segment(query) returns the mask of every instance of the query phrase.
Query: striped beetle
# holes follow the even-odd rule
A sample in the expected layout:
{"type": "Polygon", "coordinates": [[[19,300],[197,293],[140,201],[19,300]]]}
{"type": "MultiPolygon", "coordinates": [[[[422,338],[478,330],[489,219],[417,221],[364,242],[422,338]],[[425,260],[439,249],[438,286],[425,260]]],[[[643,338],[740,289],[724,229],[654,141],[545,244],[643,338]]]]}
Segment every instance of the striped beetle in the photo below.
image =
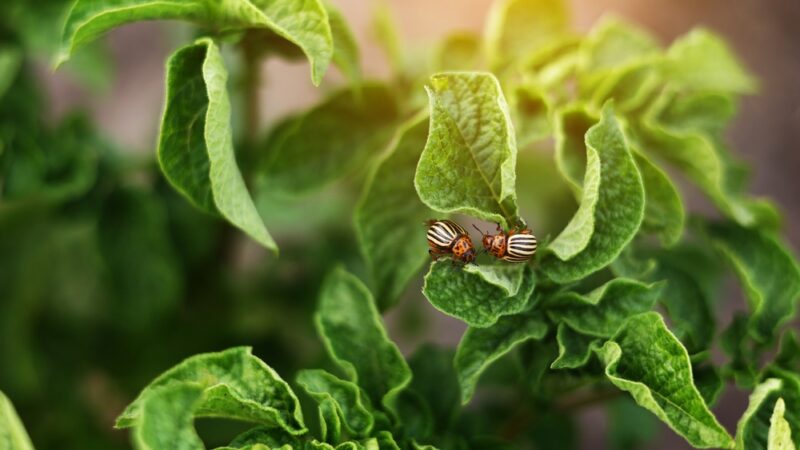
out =
{"type": "Polygon", "coordinates": [[[427,240],[430,247],[429,253],[434,261],[440,257],[445,255],[452,254],[455,260],[459,260],[466,264],[474,262],[476,256],[476,252],[470,236],[461,226],[454,222],[449,220],[430,220],[425,223],[428,227],[427,236],[427,240]]]}
{"type": "Polygon", "coordinates": [[[523,230],[518,230],[517,226],[507,232],[503,231],[499,224],[497,224],[497,234],[493,235],[486,233],[475,227],[482,235],[482,243],[485,250],[489,253],[500,259],[511,262],[523,262],[528,260],[535,254],[537,247],[537,240],[530,230],[523,223],[523,230]]]}

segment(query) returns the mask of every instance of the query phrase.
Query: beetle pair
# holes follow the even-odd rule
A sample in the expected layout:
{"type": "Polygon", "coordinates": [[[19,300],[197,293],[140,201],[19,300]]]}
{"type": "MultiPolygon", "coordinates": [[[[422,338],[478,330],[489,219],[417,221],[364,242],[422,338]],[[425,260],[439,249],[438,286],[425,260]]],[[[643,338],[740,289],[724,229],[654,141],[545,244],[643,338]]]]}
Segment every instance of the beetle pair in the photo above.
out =
{"type": "MultiPolygon", "coordinates": [[[[455,260],[459,260],[466,264],[474,262],[477,255],[470,236],[463,227],[450,220],[431,220],[426,223],[428,227],[427,238],[430,247],[429,253],[434,260],[446,255],[452,255],[455,260]]],[[[482,235],[482,243],[485,251],[500,259],[511,262],[523,262],[529,260],[535,253],[537,246],[537,241],[531,230],[524,227],[521,231],[516,227],[505,233],[498,223],[497,228],[497,234],[493,235],[486,233],[475,227],[482,235]]]]}

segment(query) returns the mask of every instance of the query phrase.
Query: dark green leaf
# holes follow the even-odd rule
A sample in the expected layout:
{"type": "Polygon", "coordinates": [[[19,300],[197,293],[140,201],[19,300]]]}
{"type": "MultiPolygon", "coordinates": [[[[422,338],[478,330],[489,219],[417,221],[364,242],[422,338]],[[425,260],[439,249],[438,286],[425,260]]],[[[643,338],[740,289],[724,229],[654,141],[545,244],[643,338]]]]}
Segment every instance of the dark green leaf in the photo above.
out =
{"type": "Polygon", "coordinates": [[[181,298],[182,290],[182,276],[169,233],[165,207],[153,193],[138,189],[129,188],[118,190],[106,199],[101,210],[98,231],[99,250],[108,273],[113,303],[113,315],[119,326],[132,331],[142,330],[174,310],[181,298]]]}
{"type": "Polygon", "coordinates": [[[161,127],[158,155],[162,170],[172,185],[198,207],[211,212],[217,212],[265,247],[277,252],[277,246],[265,227],[254,205],[238,167],[234,153],[230,120],[230,103],[226,90],[227,73],[218,47],[209,39],[201,39],[195,43],[182,48],[172,55],[167,65],[167,82],[166,105],[161,127]]]}
{"type": "Polygon", "coordinates": [[[495,323],[502,316],[521,312],[527,305],[535,285],[535,279],[532,269],[526,264],[515,264],[470,266],[463,268],[456,266],[450,261],[437,261],[431,265],[423,287],[423,293],[433,306],[446,314],[457,318],[474,327],[488,327],[495,323]],[[519,286],[512,296],[513,286],[519,286]]]}
{"type": "Polygon", "coordinates": [[[631,394],[638,404],[652,412],[695,447],[704,448],[733,448],[733,440],[712,414],[693,383],[690,361],[685,349],[666,327],[662,319],[657,313],[651,312],[634,316],[627,320],[615,336],[596,352],[606,365],[606,375],[613,384],[631,394]]]}
{"type": "Polygon", "coordinates": [[[650,311],[660,296],[664,285],[663,283],[645,284],[634,280],[619,278],[610,281],[586,295],[582,295],[572,292],[566,292],[560,293],[547,300],[545,307],[548,314],[554,321],[567,323],[573,330],[586,335],[604,338],[610,338],[628,318],[637,314],[650,311]]]}
{"type": "Polygon", "coordinates": [[[558,324],[557,336],[557,340],[559,351],[558,357],[552,363],[550,367],[553,369],[572,369],[582,367],[588,362],[591,355],[591,345],[598,340],[594,338],[580,333],[572,329],[565,321],[558,324]]]}
{"type": "Polygon", "coordinates": [[[304,114],[294,117],[283,123],[271,134],[265,145],[265,159],[262,164],[258,181],[259,189],[268,194],[301,194],[316,190],[364,165],[371,158],[380,154],[390,139],[398,116],[398,108],[394,96],[386,85],[375,83],[366,83],[357,90],[344,89],[335,93],[323,102],[304,114]]]}
{"type": "Polygon", "coordinates": [[[607,105],[603,110],[602,120],[586,133],[586,169],[584,177],[581,205],[572,220],[556,239],[547,247],[545,256],[541,258],[542,271],[554,281],[564,283],[578,280],[610,264],[630,241],[638,230],[644,215],[644,191],[642,180],[611,106],[607,105]]]}
{"type": "Polygon", "coordinates": [[[370,432],[374,423],[374,419],[367,406],[362,401],[360,388],[353,383],[340,379],[321,369],[299,371],[296,382],[312,397],[320,404],[325,401],[332,401],[347,430],[351,435],[359,437],[367,436],[370,432]]]}
{"type": "Polygon", "coordinates": [[[756,363],[756,353],[753,347],[753,342],[748,331],[748,316],[743,313],[738,313],[727,328],[720,337],[720,346],[731,359],[723,368],[723,372],[728,377],[733,377],[737,385],[746,388],[753,388],[757,382],[758,378],[756,363]]]}
{"type": "Polygon", "coordinates": [[[178,0],[167,2],[148,0],[119,0],[104,2],[93,0],[78,0],[71,9],[64,28],[61,51],[58,57],[58,64],[67,60],[80,47],[97,38],[110,29],[132,22],[148,20],[187,20],[220,31],[226,31],[259,28],[268,29],[300,47],[311,62],[311,75],[313,83],[319,85],[334,52],[334,44],[326,11],[319,0],[297,2],[293,0],[236,0],[221,2],[206,0],[178,0]]]}
{"type": "Polygon", "coordinates": [[[800,295],[800,268],[791,253],[775,238],[764,232],[742,228],[733,224],[716,224],[708,227],[708,231],[715,246],[729,261],[738,275],[750,302],[751,313],[748,331],[760,342],[766,342],[771,340],[780,326],[794,316],[797,300],[800,295]]]}
{"type": "Polygon", "coordinates": [[[778,352],[774,359],[774,364],[786,370],[800,373],[800,366],[797,364],[800,363],[800,341],[798,341],[797,332],[792,329],[787,329],[784,333],[781,338],[778,352]]]}
{"type": "Polygon", "coordinates": [[[716,291],[713,287],[717,284],[719,268],[718,262],[698,249],[686,246],[679,246],[666,252],[658,252],[651,255],[658,259],[658,267],[646,278],[650,280],[664,280],[666,285],[659,300],[673,322],[675,333],[690,353],[695,353],[709,348],[715,332],[716,324],[712,302],[716,296],[716,291]]]}
{"type": "Polygon", "coordinates": [[[409,362],[413,375],[411,387],[426,401],[430,408],[433,418],[435,430],[448,430],[459,407],[459,398],[460,394],[458,386],[457,376],[453,366],[453,350],[440,348],[430,345],[423,345],[410,357],[409,362]]]}
{"type": "Polygon", "coordinates": [[[339,442],[341,439],[341,419],[338,411],[338,407],[335,400],[331,399],[325,399],[318,403],[318,409],[320,424],[320,436],[324,442],[339,442]]]}
{"type": "Polygon", "coordinates": [[[629,398],[622,398],[612,401],[609,408],[609,437],[610,447],[615,450],[634,450],[647,448],[647,444],[653,441],[658,433],[658,422],[654,416],[647,414],[642,414],[641,408],[629,398]]]}
{"type": "Polygon", "coordinates": [[[540,312],[533,310],[520,314],[502,317],[495,324],[488,328],[480,328],[470,327],[463,336],[457,350],[454,362],[461,388],[461,399],[462,405],[468,403],[472,397],[478,380],[483,372],[487,367],[521,343],[532,339],[537,340],[544,338],[548,328],[547,323],[540,312]]]}
{"type": "Polygon", "coordinates": [[[323,285],[320,296],[320,301],[315,317],[316,325],[330,356],[347,375],[350,380],[355,382],[365,390],[374,404],[381,404],[390,410],[394,409],[397,396],[407,387],[411,380],[411,371],[397,347],[388,337],[371,294],[360,280],[339,266],[329,274],[323,285]]]}
{"type": "Polygon", "coordinates": [[[375,283],[375,295],[382,310],[395,303],[409,282],[420,269],[427,257],[427,243],[422,237],[424,230],[423,222],[433,216],[430,209],[420,202],[414,189],[413,180],[420,154],[427,138],[428,125],[426,120],[409,123],[399,131],[387,155],[378,164],[365,184],[363,193],[355,212],[355,223],[360,245],[375,283]]]}
{"type": "Polygon", "coordinates": [[[470,72],[437,73],[430,78],[430,85],[426,88],[429,96],[431,113],[429,137],[420,159],[415,178],[415,185],[421,200],[431,208],[442,213],[461,212],[489,221],[507,224],[518,217],[515,188],[515,172],[517,152],[514,131],[509,114],[509,110],[497,79],[489,73],[470,72]]]}
{"type": "Polygon", "coordinates": [[[250,347],[237,347],[222,352],[201,354],[189,358],[165,372],[148,385],[117,419],[116,426],[122,428],[141,423],[143,405],[153,390],[178,382],[196,385],[201,388],[202,399],[193,408],[195,417],[222,417],[260,423],[281,428],[291,434],[301,434],[305,432],[300,404],[288,384],[261,360],[252,355],[250,347]]]}
{"type": "Polygon", "coordinates": [[[715,404],[724,387],[724,383],[718,370],[713,366],[709,364],[693,365],[693,374],[694,382],[707,405],[712,406],[715,404]]]}

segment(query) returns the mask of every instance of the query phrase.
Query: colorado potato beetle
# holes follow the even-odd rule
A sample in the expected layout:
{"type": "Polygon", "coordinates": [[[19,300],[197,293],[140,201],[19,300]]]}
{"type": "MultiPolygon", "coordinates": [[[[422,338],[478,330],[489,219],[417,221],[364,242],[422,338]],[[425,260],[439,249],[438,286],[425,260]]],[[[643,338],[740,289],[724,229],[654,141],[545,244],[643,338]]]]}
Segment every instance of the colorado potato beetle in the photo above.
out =
{"type": "Polygon", "coordinates": [[[497,234],[493,235],[486,233],[475,227],[482,235],[482,243],[485,250],[497,258],[511,262],[523,262],[528,260],[535,254],[537,247],[537,241],[531,230],[524,226],[521,231],[516,227],[507,232],[503,231],[499,224],[497,224],[497,234]]]}
{"type": "Polygon", "coordinates": [[[427,240],[430,247],[429,252],[433,260],[446,255],[453,255],[454,259],[459,260],[466,264],[474,262],[476,256],[476,252],[470,236],[461,226],[454,222],[449,220],[431,220],[426,223],[428,227],[427,236],[427,240]]]}

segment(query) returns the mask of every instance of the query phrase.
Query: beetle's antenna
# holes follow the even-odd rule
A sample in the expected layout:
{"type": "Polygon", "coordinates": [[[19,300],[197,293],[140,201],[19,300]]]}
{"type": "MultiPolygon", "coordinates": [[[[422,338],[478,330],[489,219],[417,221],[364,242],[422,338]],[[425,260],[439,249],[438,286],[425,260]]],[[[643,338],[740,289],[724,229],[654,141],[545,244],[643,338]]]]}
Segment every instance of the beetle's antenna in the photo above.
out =
{"type": "Polygon", "coordinates": [[[477,230],[477,231],[483,235],[487,235],[488,233],[485,232],[480,229],[474,224],[471,225],[477,230]]]}

